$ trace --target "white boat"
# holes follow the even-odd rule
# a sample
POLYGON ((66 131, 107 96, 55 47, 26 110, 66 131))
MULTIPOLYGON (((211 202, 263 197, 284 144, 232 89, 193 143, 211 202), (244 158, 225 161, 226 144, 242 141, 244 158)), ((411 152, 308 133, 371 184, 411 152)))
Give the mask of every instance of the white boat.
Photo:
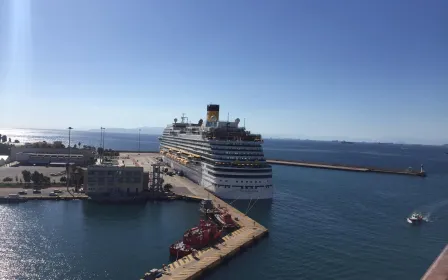
POLYGON ((422 215, 418 213, 414 213, 409 217, 407 219, 408 223, 413 224, 419 224, 424 221, 423 215, 422 215))
POLYGON ((272 199, 273 195, 272 174, 272 169, 265 159, 262 145, 263 141, 260 134, 254 134, 239 125, 240 121, 237 117, 234 121, 219 121, 219 105, 207 105, 207 116, 205 124, 202 119, 196 124, 189 123, 183 114, 180 122, 176 119, 164 129, 163 134, 160 138, 160 150, 163 160, 174 169, 183 172, 185 177, 199 184, 219 197, 225 199, 272 199))

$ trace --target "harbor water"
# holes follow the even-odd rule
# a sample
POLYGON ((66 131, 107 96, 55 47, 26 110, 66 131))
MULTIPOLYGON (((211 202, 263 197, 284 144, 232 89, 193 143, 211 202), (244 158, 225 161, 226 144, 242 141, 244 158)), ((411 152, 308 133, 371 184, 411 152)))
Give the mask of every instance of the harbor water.
MULTIPOLYGON (((275 193, 273 202, 258 201, 248 214, 270 230, 269 237, 207 275, 206 279, 419 279, 448 241, 448 161, 447 148, 428 146, 376 144, 350 144, 289 140, 268 140, 264 146, 266 156, 270 158, 402 169, 410 168, 419 169, 422 163, 428 174, 427 178, 327 170, 282 166, 273 166, 275 193), (429 222, 418 226, 408 225, 405 218, 414 211, 421 211, 429 216, 429 222)), ((198 204, 183 201, 151 203, 144 205, 99 205, 83 201, 37 201, 14 205, 0 205, 0 279, 137 279, 150 269, 169 262, 168 246, 180 238, 183 232, 197 223, 199 218, 198 204)), ((51 130, 0 130, 2 134, 22 142, 67 140, 67 132, 51 130)), ((138 150, 138 135, 108 133, 105 140, 106 148, 130 150, 138 150)), ((99 133, 73 131, 72 143, 99 145, 99 133)), ((141 150, 158 150, 157 136, 141 135, 141 150)), ((248 207, 248 202, 237 202, 233 204, 245 213, 248 207)))

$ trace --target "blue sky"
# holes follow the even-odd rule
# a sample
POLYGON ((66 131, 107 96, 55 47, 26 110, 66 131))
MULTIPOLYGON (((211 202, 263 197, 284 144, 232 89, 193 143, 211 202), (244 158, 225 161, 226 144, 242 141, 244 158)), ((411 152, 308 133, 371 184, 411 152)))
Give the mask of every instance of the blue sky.
POLYGON ((382 140, 434 143, 447 143, 448 139, 448 1, 386 0, 369 1, 349 0, 286 1, 234 0, 149 1, 145 0, 121 1, 89 0, 65 1, 43 0, 0 0, 0 127, 43 128, 64 128, 70 125, 77 128, 164 126, 184 112, 193 122, 204 116, 207 103, 220 103, 222 118, 245 118, 248 129, 270 136, 304 137, 315 139, 347 139, 382 140))

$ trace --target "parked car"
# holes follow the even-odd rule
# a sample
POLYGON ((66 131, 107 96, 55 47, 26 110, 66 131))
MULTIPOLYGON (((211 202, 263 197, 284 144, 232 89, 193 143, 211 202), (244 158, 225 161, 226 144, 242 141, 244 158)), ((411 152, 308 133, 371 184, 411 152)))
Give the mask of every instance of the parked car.
POLYGON ((22 190, 23 191, 19 191, 18 194, 21 195, 27 195, 27 192, 22 190))
POLYGON ((58 189, 54 190, 53 189, 53 193, 60 194, 64 192, 61 190, 56 190, 58 189))
POLYGON ((41 194, 41 191, 40 190, 34 189, 33 192, 33 194, 41 194))
POLYGON ((58 196, 58 194, 53 192, 52 192, 48 194, 50 195, 49 196, 53 197, 58 196))

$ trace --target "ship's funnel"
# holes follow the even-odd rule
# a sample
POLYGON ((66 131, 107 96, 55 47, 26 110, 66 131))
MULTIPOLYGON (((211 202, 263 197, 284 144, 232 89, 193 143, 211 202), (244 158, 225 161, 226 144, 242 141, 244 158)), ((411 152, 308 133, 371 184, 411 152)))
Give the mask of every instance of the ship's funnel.
POLYGON ((219 121, 219 105, 211 104, 209 105, 207 105, 207 126, 211 126, 210 125, 219 121))

